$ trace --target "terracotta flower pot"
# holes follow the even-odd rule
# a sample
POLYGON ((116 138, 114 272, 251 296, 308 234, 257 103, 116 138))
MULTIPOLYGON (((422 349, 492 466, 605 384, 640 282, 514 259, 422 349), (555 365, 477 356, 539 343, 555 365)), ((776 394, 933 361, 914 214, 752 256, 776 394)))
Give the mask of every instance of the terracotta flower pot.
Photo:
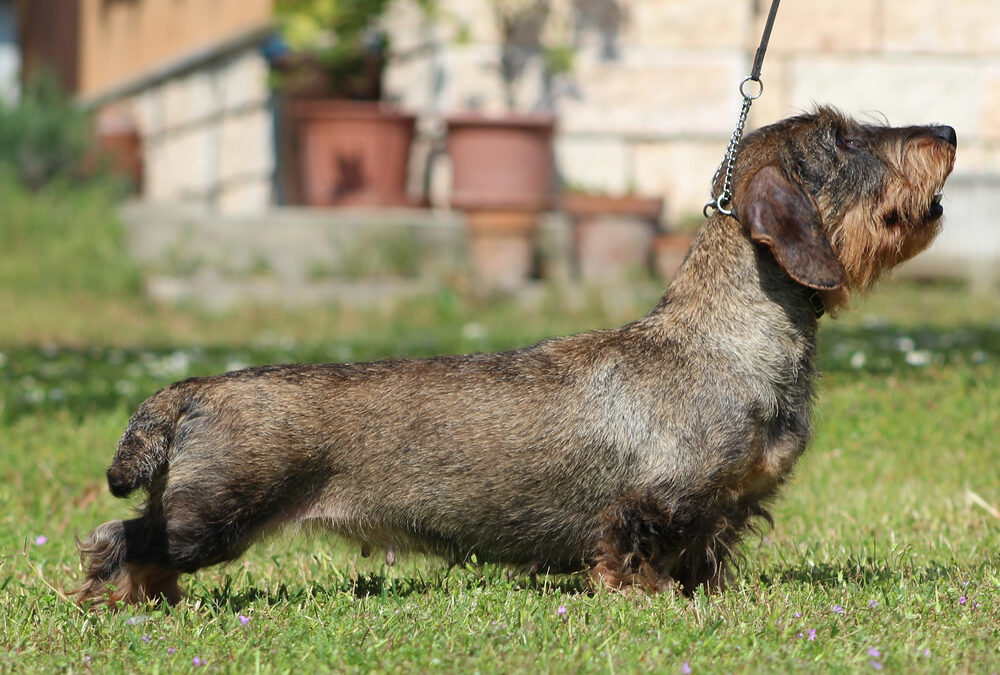
POLYGON ((448 117, 448 151, 452 167, 451 206, 466 211, 469 239, 469 251, 478 282, 489 288, 512 291, 525 282, 534 272, 535 254, 535 234, 538 212, 551 206, 553 181, 552 136, 555 129, 555 117, 548 114, 511 114, 500 116, 467 113, 448 117))
POLYGON ((553 163, 552 140, 555 124, 555 116, 548 114, 512 114, 497 116, 468 113, 449 117, 447 147, 452 164, 453 184, 450 202, 452 206, 466 211, 469 237, 469 249, 477 279, 483 286, 508 291, 514 290, 533 274, 535 260, 534 239, 538 212, 551 206, 553 199, 553 163))
POLYGON ((534 238, 538 213, 532 210, 502 209, 477 209, 466 212, 469 252, 477 282, 489 289, 509 292, 517 290, 534 272, 534 238))
POLYGON ((84 160, 85 171, 89 172, 101 169, 108 169, 128 179, 132 193, 141 194, 143 186, 143 146, 141 136, 132 114, 114 106, 108 106, 100 111, 96 117, 95 124, 96 147, 91 148, 84 160))
POLYGON ((497 116, 470 113, 450 116, 447 120, 448 134, 447 145, 452 164, 453 184, 450 205, 462 209, 509 209, 540 210, 549 208, 553 200, 553 163, 552 140, 556 120, 552 114, 512 114, 497 116))
POLYGON ((328 100, 300 100, 290 103, 289 111, 298 146, 300 193, 302 202, 310 206, 401 206, 410 203, 405 192, 410 148, 414 137, 415 116, 403 113, 391 106, 376 102, 328 100))
POLYGON ((567 193, 562 196, 562 208, 573 218, 578 271, 584 280, 602 281, 621 280, 627 278, 630 272, 651 270, 653 244, 662 207, 662 199, 628 195, 616 197, 601 194, 567 193))

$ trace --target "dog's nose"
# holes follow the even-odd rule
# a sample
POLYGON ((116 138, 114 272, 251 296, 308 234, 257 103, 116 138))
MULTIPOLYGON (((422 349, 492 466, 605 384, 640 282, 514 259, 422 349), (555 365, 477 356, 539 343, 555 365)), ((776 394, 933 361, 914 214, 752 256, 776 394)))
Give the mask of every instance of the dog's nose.
POLYGON ((954 128, 946 125, 938 126, 931 127, 932 134, 936 137, 947 142, 953 146, 957 146, 957 135, 954 128))

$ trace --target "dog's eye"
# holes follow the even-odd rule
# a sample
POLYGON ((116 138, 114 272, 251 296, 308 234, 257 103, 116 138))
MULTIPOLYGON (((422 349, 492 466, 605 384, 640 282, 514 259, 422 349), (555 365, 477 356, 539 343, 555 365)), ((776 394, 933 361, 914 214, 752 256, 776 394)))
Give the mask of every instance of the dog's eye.
POLYGON ((863 149, 868 146, 864 140, 856 137, 846 136, 839 133, 837 135, 837 148, 843 151, 850 151, 863 149))

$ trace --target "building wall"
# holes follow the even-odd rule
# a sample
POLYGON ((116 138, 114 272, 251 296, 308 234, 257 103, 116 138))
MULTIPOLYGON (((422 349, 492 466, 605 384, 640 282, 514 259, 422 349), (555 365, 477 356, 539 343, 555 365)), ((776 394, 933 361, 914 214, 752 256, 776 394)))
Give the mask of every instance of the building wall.
POLYGON ((0 0, 0 102, 13 100, 17 97, 19 89, 18 83, 20 68, 20 60, 13 0, 0 0))
POLYGON ((25 76, 30 76, 43 67, 56 73, 66 90, 86 100, 94 100, 126 87, 160 69, 220 44, 271 25, 273 0, 13 0, 17 12, 25 76))
POLYGON ((119 86, 190 53, 209 48, 226 39, 271 24, 272 0, 80 0, 80 44, 78 93, 85 97, 99 95, 102 91, 119 86))
POLYGON ((67 92, 76 92, 79 81, 79 24, 80 0, 15 0, 22 60, 22 81, 44 70, 53 73, 67 92))
MULTIPOLYGON (((567 185, 618 193, 629 191, 665 196, 672 220, 694 217, 708 198, 708 186, 735 125, 740 105, 737 85, 748 73, 770 2, 762 0, 553 0, 549 5, 569 17, 575 60, 572 74, 546 86, 538 59, 515 85, 518 107, 529 108, 551 98, 560 117, 556 151, 559 173, 567 185)), ((763 69, 764 95, 752 106, 749 129, 827 102, 851 114, 899 124, 938 122, 956 126, 960 142, 956 173, 998 172, 1000 164, 1000 0, 813 0, 781 3, 763 69)), ((397 51, 410 56, 394 61, 386 77, 387 94, 409 107, 433 117, 472 106, 493 110, 504 109, 504 89, 499 73, 500 38, 489 0, 442 0, 437 22, 432 22, 411 7, 399 3, 387 22, 397 51)))

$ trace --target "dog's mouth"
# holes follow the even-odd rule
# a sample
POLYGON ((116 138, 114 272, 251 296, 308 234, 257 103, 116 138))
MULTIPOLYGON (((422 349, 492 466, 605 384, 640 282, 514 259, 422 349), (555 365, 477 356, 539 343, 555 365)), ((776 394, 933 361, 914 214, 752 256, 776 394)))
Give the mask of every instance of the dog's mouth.
POLYGON ((932 199, 930 206, 925 214, 924 218, 925 222, 933 221, 939 219, 943 215, 944 211, 943 207, 941 203, 943 197, 943 193, 936 193, 932 199))

